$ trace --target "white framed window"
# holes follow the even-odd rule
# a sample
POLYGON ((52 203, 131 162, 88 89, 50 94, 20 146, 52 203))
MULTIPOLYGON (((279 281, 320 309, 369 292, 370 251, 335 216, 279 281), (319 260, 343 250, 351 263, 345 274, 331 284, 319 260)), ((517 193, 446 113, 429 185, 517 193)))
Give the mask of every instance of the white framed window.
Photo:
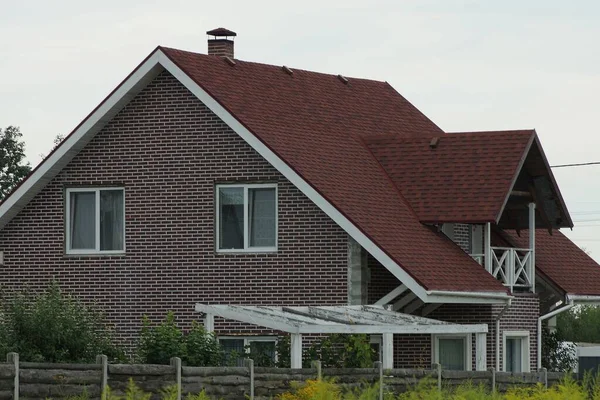
POLYGON ((268 252, 277 251, 278 217, 277 184, 222 184, 216 186, 216 247, 218 252, 268 252))
POLYGON ((472 334, 466 334, 464 335, 432 335, 432 345, 433 363, 440 363, 443 370, 461 370, 472 371, 472 334))
POLYGON ((508 372, 530 372, 530 331, 503 331, 503 371, 508 372))
POLYGON ((243 366, 243 360, 246 354, 250 353, 254 354, 256 366, 272 366, 277 360, 277 355, 276 348, 277 338, 270 336, 219 336, 218 340, 222 350, 225 364, 234 364, 239 366, 243 366), (236 360, 228 360, 233 356, 237 356, 236 360))
POLYGON ((125 252, 125 194, 123 188, 111 187, 104 188, 67 188, 66 193, 66 223, 65 227, 66 249, 66 254, 117 254, 125 252))

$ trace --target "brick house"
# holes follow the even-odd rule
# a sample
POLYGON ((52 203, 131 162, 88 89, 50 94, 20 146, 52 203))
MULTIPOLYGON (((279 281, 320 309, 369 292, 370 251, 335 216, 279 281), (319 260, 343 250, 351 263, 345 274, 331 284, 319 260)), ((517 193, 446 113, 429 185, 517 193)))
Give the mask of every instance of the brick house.
MULTIPOLYGON (((597 264, 559 231, 573 225, 535 130, 446 133, 386 83, 243 61, 233 58, 233 32, 221 29, 210 31, 208 56, 159 46, 0 204, 0 250, 2 254, 2 286, 43 288, 54 278, 66 290, 102 306, 123 340, 131 342, 138 334, 143 314, 158 321, 171 309, 185 328, 201 316, 193 310, 195 303, 276 306, 316 306, 385 305, 394 312, 457 324, 483 324, 486 328, 480 343, 470 334, 394 334, 390 339, 371 335, 375 347, 393 346, 393 358, 387 366, 414 367, 439 362, 446 368, 469 369, 492 367, 509 371, 528 371, 540 367, 540 327, 543 321, 577 304, 600 301, 600 270, 597 264)), ((234 349, 249 344, 272 346, 277 337, 271 329, 217 317, 213 327, 225 347, 234 349)))

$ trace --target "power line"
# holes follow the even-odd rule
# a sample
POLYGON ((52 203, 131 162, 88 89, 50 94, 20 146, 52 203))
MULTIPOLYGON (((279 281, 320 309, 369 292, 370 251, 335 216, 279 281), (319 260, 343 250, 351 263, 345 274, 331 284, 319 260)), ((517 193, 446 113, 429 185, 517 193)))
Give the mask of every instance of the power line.
POLYGON ((600 165, 600 161, 595 161, 597 162, 576 163, 569 164, 565 164, 555 165, 551 166, 551 168, 555 168, 574 167, 586 166, 595 165, 600 165))

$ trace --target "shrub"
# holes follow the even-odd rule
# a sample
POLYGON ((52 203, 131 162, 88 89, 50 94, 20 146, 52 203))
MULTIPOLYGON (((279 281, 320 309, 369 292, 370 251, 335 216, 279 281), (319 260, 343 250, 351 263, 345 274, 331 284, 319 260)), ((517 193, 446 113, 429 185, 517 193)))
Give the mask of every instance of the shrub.
POLYGON ((147 316, 144 316, 139 341, 138 354, 142 363, 157 364, 169 364, 172 357, 179 357, 183 359, 186 353, 183 332, 175 325, 175 318, 173 313, 169 312, 164 320, 159 325, 152 327, 150 321, 147 316))
POLYGON ((304 355, 304 361, 305 366, 309 366, 312 361, 317 359, 321 360, 323 368, 372 368, 375 357, 375 352, 371 346, 367 335, 361 334, 348 335, 346 334, 331 334, 316 342, 311 345, 304 355))
POLYGON ((220 364, 222 357, 221 348, 214 334, 206 331, 203 326, 196 321, 192 322, 192 328, 189 333, 185 336, 185 341, 186 349, 185 356, 183 360, 187 365, 194 366, 216 366, 220 364))
POLYGON ((105 354, 112 360, 124 360, 124 352, 115 344, 113 334, 101 313, 92 307, 85 305, 76 298, 62 292, 57 283, 53 282, 43 293, 36 295, 27 290, 17 293, 10 298, 2 301, 0 311, 0 351, 5 353, 11 351, 18 352, 22 361, 41 362, 95 362, 96 355, 105 354))
POLYGON ((176 325, 174 313, 169 312, 164 320, 158 325, 152 326, 148 318, 144 316, 137 352, 139 362, 153 364, 169 364, 172 357, 180 357, 185 365, 194 366, 215 366, 220 365, 222 358, 221 348, 214 334, 206 331, 203 326, 194 321, 191 330, 186 334, 176 325))

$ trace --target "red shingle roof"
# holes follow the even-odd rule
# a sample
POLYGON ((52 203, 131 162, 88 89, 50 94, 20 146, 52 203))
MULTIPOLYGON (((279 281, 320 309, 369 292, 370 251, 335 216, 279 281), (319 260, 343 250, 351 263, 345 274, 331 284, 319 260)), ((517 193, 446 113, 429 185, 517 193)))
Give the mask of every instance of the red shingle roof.
MULTIPOLYGON (((536 267, 548 280, 566 293, 581 295, 600 295, 600 266, 587 254, 560 231, 554 230, 551 236, 547 230, 541 229, 536 229, 536 267)), ((528 247, 528 233, 526 229, 518 236, 515 231, 505 231, 516 247, 528 247)))
POLYGON ((479 132, 448 134, 438 136, 437 145, 433 146, 432 137, 403 137, 396 135, 390 135, 383 137, 371 137, 367 139, 368 146, 413 208, 422 222, 468 222, 472 223, 495 222, 503 206, 527 150, 535 135, 533 130, 516 131, 479 132))
POLYGON ((336 76, 294 69, 292 76, 276 66, 240 61, 233 66, 218 58, 167 48, 160 48, 172 61, 215 99, 260 140, 282 159, 316 190, 341 212, 427 290, 482 291, 506 292, 505 288, 479 265, 447 238, 420 223, 412 209, 363 142, 364 136, 392 134, 411 137, 443 135, 443 131, 434 124, 385 82, 351 78, 346 85, 336 76))

